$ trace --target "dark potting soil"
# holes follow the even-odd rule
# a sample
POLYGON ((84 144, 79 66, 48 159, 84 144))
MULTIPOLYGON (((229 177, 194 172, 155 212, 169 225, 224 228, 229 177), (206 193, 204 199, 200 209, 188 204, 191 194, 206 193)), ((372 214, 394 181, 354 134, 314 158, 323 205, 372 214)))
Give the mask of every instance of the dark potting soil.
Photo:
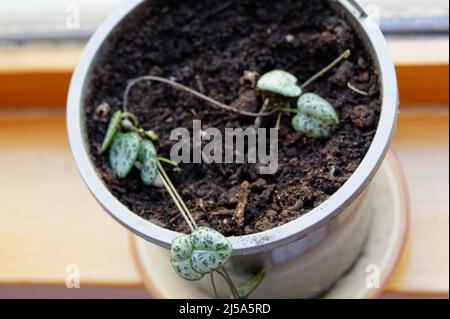
MULTIPOLYGON (((104 49, 94 68, 85 103, 87 126, 92 158, 99 172, 113 194, 136 214, 164 227, 181 232, 190 231, 165 190, 147 187, 141 183, 137 169, 126 180, 117 180, 109 166, 107 156, 98 154, 112 112, 121 107, 124 90, 129 80, 147 74, 166 77, 200 91, 217 100, 248 111, 258 112, 263 103, 263 93, 253 89, 250 81, 240 81, 245 71, 263 73, 276 69, 283 69, 294 74, 303 82, 346 50, 351 48, 352 56, 309 87, 308 91, 318 93, 330 101, 338 111, 342 122, 332 137, 311 141, 292 129, 289 117, 285 116, 279 134, 279 171, 274 175, 259 175, 258 164, 181 164, 180 169, 167 168, 171 178, 183 197, 199 225, 209 226, 229 236, 256 233, 276 227, 296 219, 321 204, 340 188, 356 170, 368 150, 375 135, 380 113, 380 91, 379 80, 371 61, 360 40, 347 23, 332 11, 324 1, 270 0, 201 1, 185 0, 181 1, 150 1, 111 38, 111 45, 104 49), (246 187, 249 193, 243 220, 234 217, 240 193, 246 187), (348 87, 348 81, 368 96, 359 94, 348 87), (106 102, 111 108, 100 107, 106 102)), ((169 139, 171 131, 178 127, 192 128, 193 120, 202 120, 203 128, 246 128, 254 125, 255 119, 216 110, 194 97, 159 84, 142 83, 132 90, 129 109, 139 117, 144 128, 156 131, 160 137, 159 151, 162 156, 169 156, 173 143, 169 139)), ((274 127, 276 120, 275 116, 263 119, 263 127, 274 127)))

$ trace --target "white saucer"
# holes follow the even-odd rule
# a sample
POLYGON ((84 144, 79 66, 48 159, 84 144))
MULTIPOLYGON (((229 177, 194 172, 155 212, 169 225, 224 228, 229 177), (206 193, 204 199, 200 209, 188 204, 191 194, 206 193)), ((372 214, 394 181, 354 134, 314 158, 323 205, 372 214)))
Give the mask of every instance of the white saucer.
MULTIPOLYGON (((374 197, 373 216, 372 229, 364 252, 351 271, 341 279, 335 287, 324 297, 331 299, 360 299, 377 298, 382 294, 384 286, 395 269, 403 249, 409 224, 409 199, 407 194, 406 185, 401 168, 394 154, 390 152, 372 183, 372 190, 370 194, 374 197)), ((132 234, 130 238, 134 259, 148 291, 151 297, 165 299, 204 299, 213 297, 202 290, 194 283, 185 281, 178 277, 171 267, 169 260, 169 252, 132 234)))

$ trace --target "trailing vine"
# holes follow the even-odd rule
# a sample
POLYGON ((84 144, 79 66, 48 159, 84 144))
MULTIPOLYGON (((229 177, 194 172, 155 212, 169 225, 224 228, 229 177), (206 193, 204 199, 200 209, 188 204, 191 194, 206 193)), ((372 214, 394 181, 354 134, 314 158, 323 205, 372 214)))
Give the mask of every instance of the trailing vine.
MULTIPOLYGON (((276 128, 279 128, 283 114, 294 114, 292 121, 292 127, 310 138, 320 138, 329 136, 340 123, 338 114, 333 107, 325 98, 313 93, 305 93, 305 89, 313 82, 329 71, 341 61, 350 57, 350 52, 348 49, 339 57, 300 86, 295 76, 283 70, 275 70, 261 76, 255 85, 258 89, 289 98, 297 98, 297 108, 278 108, 270 109, 270 100, 266 99, 260 113, 247 112, 222 103, 183 85, 167 79, 150 75, 137 78, 129 82, 124 93, 123 109, 116 112, 112 116, 103 142, 100 149, 101 154, 108 152, 109 162, 111 168, 119 179, 126 178, 135 167, 140 168, 140 177, 144 185, 165 188, 190 229, 190 234, 181 235, 172 242, 171 253, 171 263, 176 273, 185 280, 197 281, 209 275, 213 289, 218 298, 214 274, 220 275, 227 284, 234 299, 248 298, 264 279, 265 274, 261 272, 249 279, 244 285, 237 287, 224 267, 232 257, 233 247, 226 237, 213 229, 206 227, 199 227, 166 171, 163 164, 177 166, 174 162, 159 155, 155 144, 159 139, 156 132, 141 129, 138 117, 129 111, 129 97, 134 86, 142 81, 158 82, 168 85, 175 89, 183 91, 207 102, 210 106, 224 111, 255 118, 255 127, 260 127, 262 118, 278 114, 276 128)), ((351 89, 357 89, 348 84, 351 89)))

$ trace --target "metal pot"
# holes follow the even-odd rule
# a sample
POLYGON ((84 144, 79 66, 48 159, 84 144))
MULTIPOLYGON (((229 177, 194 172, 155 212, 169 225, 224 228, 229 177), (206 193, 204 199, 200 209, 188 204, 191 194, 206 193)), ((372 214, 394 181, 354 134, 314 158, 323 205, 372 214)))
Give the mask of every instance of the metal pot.
MULTIPOLYGON (((332 7, 344 14, 348 22, 360 36, 377 69, 382 87, 382 114, 375 138, 361 165, 346 183, 329 199, 311 212, 283 226, 253 235, 230 238, 235 253, 229 266, 230 270, 238 280, 246 276, 253 271, 263 268, 268 272, 264 285, 258 290, 256 297, 299 298, 306 298, 320 295, 335 283, 352 265, 360 254, 367 237, 370 221, 369 210, 363 209, 367 202, 365 192, 370 190, 368 186, 384 159, 389 148, 396 124, 398 108, 398 91, 395 69, 384 38, 378 26, 354 0, 329 0, 332 7)), ((67 105, 67 121, 70 143, 77 166, 87 186, 98 201, 113 218, 137 235, 155 244, 168 248, 178 233, 165 229, 139 217, 117 200, 108 190, 90 159, 83 107, 85 91, 90 79, 92 67, 103 46, 107 46, 109 37, 126 18, 138 11, 144 0, 131 0, 113 13, 101 26, 89 42, 73 75, 67 105)))

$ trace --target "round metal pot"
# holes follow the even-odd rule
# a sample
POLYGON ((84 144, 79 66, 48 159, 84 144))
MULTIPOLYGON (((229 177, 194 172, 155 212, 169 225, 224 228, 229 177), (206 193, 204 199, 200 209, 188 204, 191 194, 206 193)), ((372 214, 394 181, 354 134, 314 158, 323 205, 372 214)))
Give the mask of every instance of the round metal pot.
MULTIPOLYGON (((360 166, 347 182, 329 199, 311 212, 285 225, 257 234, 230 238, 234 251, 234 256, 228 267, 237 280, 247 276, 252 272, 263 268, 268 272, 264 283, 258 291, 255 297, 300 298, 307 298, 319 295, 331 287, 353 264, 361 252, 367 236, 370 220, 370 211, 361 208, 367 204, 365 191, 383 161, 388 150, 395 130, 398 108, 398 91, 395 69, 384 38, 378 26, 354 0, 329 0, 331 6, 344 15, 349 23, 360 36, 375 65, 379 75, 382 94, 382 114, 374 141, 360 166)), ((105 21, 90 40, 73 75, 67 105, 67 121, 70 143, 77 166, 87 186, 98 201, 112 217, 135 234, 155 244, 169 248, 173 239, 179 234, 156 225, 137 216, 114 197, 103 182, 89 156, 89 149, 85 125, 84 102, 85 91, 90 79, 92 66, 108 42, 109 37, 126 18, 138 11, 144 0, 133 0, 127 2, 105 21)))

